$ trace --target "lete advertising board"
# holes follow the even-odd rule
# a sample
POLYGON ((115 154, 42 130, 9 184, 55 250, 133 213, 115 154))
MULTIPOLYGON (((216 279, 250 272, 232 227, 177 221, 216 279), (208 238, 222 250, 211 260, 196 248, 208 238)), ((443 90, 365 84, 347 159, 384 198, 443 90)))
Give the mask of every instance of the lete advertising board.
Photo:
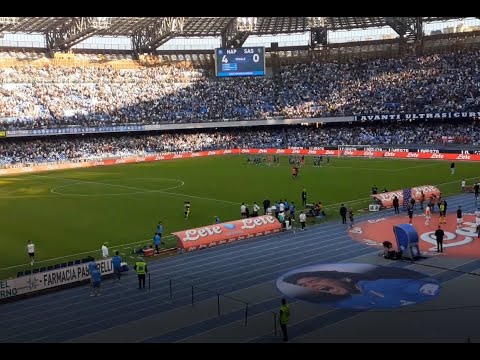
POLYGON ((338 150, 330 149, 320 149, 316 150, 308 149, 276 149, 235 149, 208 151, 204 151, 192 153, 168 154, 155 154, 143 156, 135 156, 116 158, 106 158, 81 162, 40 164, 30 166, 19 164, 6 168, 0 169, 0 175, 13 175, 25 173, 33 173, 45 171, 60 170, 79 168, 125 164, 144 162, 212 156, 233 155, 246 155, 251 154, 272 155, 276 154, 289 155, 295 154, 304 155, 320 155, 354 157, 369 157, 378 158, 383 157, 390 158, 417 159, 455 161, 480 161, 480 154, 467 154, 462 152, 456 153, 447 153, 440 150, 419 149, 410 151, 403 151, 409 149, 398 149, 398 151, 393 151, 390 149, 369 149, 365 150, 351 149, 338 150))
POLYGON ((219 245, 239 240, 247 239, 278 232, 282 229, 281 223, 274 217, 269 215, 248 218, 225 223, 221 223, 173 233, 178 242, 178 247, 187 251, 191 251, 219 245))
MULTIPOLYGON (((381 202, 383 207, 393 207, 393 200, 396 195, 399 200, 399 204, 403 206, 403 190, 393 191, 384 193, 380 193, 375 195, 371 195, 372 198, 376 197, 381 202)), ((440 190, 434 186, 428 185, 422 186, 411 188, 412 196, 416 201, 420 201, 421 197, 421 192, 423 191, 426 201, 433 195, 440 196, 440 190)))

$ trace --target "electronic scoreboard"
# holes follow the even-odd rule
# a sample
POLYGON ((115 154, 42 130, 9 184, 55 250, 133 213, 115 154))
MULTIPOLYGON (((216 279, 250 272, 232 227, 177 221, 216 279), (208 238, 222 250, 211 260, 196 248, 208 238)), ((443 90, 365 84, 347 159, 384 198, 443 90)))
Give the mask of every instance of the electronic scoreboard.
POLYGON ((241 76, 265 76, 265 47, 245 47, 243 48, 221 48, 215 49, 215 60, 216 76, 220 77, 241 76))

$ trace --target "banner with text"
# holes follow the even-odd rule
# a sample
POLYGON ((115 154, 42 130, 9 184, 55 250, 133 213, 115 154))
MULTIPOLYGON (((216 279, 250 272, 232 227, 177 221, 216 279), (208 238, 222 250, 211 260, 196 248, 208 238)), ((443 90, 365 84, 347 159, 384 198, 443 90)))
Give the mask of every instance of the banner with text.
MULTIPOLYGON (((396 195, 399 200, 400 207, 403 205, 403 190, 393 191, 384 193, 380 193, 375 195, 371 195, 372 198, 377 198, 381 203, 383 207, 393 207, 393 200, 396 195)), ((425 201, 428 202, 429 198, 433 195, 438 197, 440 194, 440 190, 434 186, 428 185, 423 186, 415 187, 411 189, 412 194, 412 198, 413 198, 417 201, 421 201, 421 192, 423 191, 425 197, 425 201)))
POLYGON ((74 127, 74 126, 62 128, 43 129, 25 130, 10 130, 6 131, 6 137, 16 137, 39 136, 62 135, 93 133, 127 132, 136 131, 145 131, 145 125, 122 125, 120 126, 111 126, 89 127, 74 127))
POLYGON ((463 118, 480 118, 480 112, 476 111, 458 111, 456 112, 443 112, 421 113, 412 113, 390 114, 363 115, 358 115, 354 116, 355 121, 367 121, 390 120, 404 120, 427 119, 440 119, 463 118))
MULTIPOLYGON (((0 280, 0 299, 3 299, 59 286, 90 279, 88 263, 84 263, 77 265, 56 269, 49 271, 29 275, 12 279, 0 280)), ((96 261, 97 267, 103 275, 113 274, 113 270, 111 258, 96 261)))
POLYGON ((187 251, 192 251, 245 239, 249 239, 259 236, 280 232, 282 228, 281 224, 275 217, 268 215, 264 215, 230 222, 217 224, 173 233, 177 238, 178 242, 178 247, 187 251))

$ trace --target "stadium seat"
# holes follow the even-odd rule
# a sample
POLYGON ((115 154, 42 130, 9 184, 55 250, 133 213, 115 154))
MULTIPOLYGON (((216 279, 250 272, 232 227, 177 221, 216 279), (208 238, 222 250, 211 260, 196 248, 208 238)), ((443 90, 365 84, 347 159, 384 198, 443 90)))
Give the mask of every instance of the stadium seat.
POLYGON ((24 273, 25 276, 30 275, 31 275, 32 271, 30 270, 26 270, 24 273))
POLYGON ((67 267, 67 263, 65 262, 66 263, 61 263, 60 266, 62 268, 67 267))
POLYGON ((33 274, 39 273, 39 269, 37 268, 35 269, 33 269, 33 274))
POLYGON ((81 260, 81 263, 87 263, 91 260, 89 258, 85 258, 81 260))
POLYGON ((77 260, 75 260, 75 265, 77 265, 81 264, 81 260, 79 259, 77 260))
POLYGON ((22 271, 17 273, 17 277, 21 277, 24 276, 24 272, 22 271))
POLYGON ((50 266, 47 267, 47 271, 53 270, 54 268, 54 267, 50 265, 50 266))
POLYGON ((59 269, 61 267, 60 264, 55 264, 54 267, 54 269, 59 269))
POLYGON ((39 271, 41 272, 45 272, 47 268, 45 267, 41 267, 39 271))
POLYGON ((73 266, 74 265, 74 261, 69 261, 67 265, 68 266, 73 266))

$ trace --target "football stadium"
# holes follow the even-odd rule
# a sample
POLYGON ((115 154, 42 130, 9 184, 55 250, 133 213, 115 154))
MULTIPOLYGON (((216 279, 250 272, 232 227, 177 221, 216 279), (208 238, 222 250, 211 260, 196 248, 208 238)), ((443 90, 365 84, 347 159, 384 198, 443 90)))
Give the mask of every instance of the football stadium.
POLYGON ((0 265, 0 342, 145 343, 479 342, 480 227, 480 18, 436 17, 0 17, 0 226, 2 230, 0 265))

